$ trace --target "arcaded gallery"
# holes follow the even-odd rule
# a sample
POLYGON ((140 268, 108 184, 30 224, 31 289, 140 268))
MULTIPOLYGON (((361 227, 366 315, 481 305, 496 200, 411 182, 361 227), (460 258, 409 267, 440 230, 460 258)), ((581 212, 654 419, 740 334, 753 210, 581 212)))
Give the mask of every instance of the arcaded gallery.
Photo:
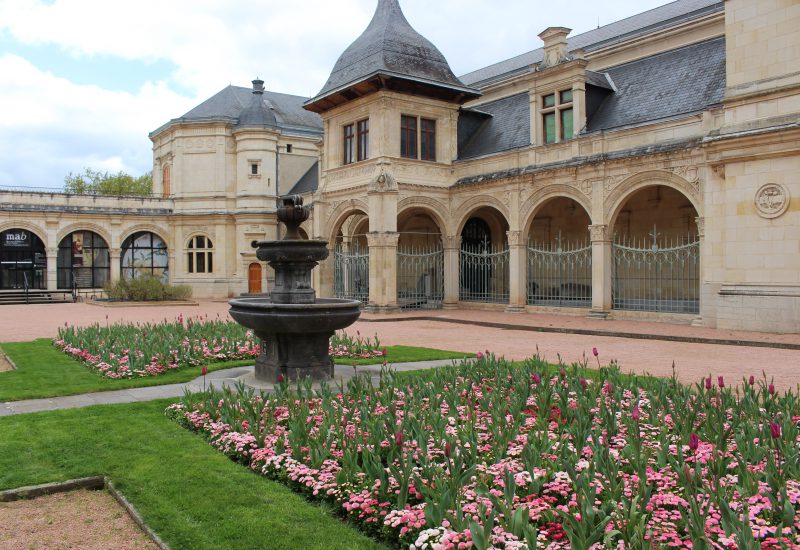
POLYGON ((747 0, 682 0, 576 35, 567 27, 544 27, 527 52, 456 77, 442 53, 405 18, 399 0, 379 0, 371 23, 343 52, 314 98, 272 92, 260 78, 248 86, 228 86, 193 109, 152 131, 154 195, 144 199, 0 191, 0 248, 3 288, 102 288, 108 281, 147 273, 194 289, 194 296, 219 298, 270 291, 274 274, 256 259, 252 241, 282 237, 275 217, 276 197, 295 192, 314 208, 303 235, 330 241, 331 255, 313 274, 319 295, 358 299, 374 313, 409 309, 486 308, 530 315, 549 310, 597 318, 651 319, 713 327, 774 332, 800 332, 800 47, 800 13, 792 0, 770 0, 755 14, 747 0))

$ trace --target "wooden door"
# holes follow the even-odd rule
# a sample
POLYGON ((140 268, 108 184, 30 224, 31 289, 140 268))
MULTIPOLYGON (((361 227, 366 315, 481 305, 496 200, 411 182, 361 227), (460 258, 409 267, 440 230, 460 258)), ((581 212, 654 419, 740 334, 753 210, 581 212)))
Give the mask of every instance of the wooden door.
POLYGON ((262 293, 262 266, 258 263, 253 263, 249 265, 248 275, 248 293, 253 294, 258 294, 262 293))

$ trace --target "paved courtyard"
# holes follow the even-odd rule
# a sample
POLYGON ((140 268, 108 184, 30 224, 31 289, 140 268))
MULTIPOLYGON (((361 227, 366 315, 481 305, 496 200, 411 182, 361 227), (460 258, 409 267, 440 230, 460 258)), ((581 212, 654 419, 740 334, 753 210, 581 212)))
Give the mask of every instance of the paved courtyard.
MULTIPOLYGON (((778 335, 738 332, 650 322, 588 320, 582 317, 548 314, 509 314, 497 311, 457 310, 453 311, 419 311, 387 316, 365 314, 348 332, 379 337, 385 345, 404 344, 472 352, 488 350, 511 359, 523 359, 537 352, 552 362, 560 357, 569 363, 591 355, 591 348, 598 347, 602 363, 616 358, 625 371, 670 376, 674 362, 680 380, 692 383, 704 375, 723 376, 732 384, 751 374, 759 377, 763 371, 781 389, 796 388, 800 381, 800 334, 778 335), (745 345, 731 345, 735 341, 745 345)), ((195 306, 102 307, 84 303, 49 305, 3 306, 0 310, 0 341, 19 341, 55 337, 58 327, 66 324, 85 325, 93 323, 148 322, 174 318, 179 315, 227 318, 228 304, 224 301, 202 301, 195 306)))

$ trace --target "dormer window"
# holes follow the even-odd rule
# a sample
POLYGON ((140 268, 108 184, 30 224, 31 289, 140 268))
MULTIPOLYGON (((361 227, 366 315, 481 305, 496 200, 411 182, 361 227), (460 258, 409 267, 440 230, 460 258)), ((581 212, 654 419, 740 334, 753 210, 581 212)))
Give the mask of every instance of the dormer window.
POLYGON ((573 93, 571 89, 568 89, 542 96, 542 105, 541 112, 543 124, 543 140, 545 144, 550 144, 571 139, 574 135, 573 120, 573 93))
POLYGON ((419 118, 414 116, 402 115, 401 120, 401 158, 418 159, 428 161, 436 161, 436 121, 431 119, 419 118))

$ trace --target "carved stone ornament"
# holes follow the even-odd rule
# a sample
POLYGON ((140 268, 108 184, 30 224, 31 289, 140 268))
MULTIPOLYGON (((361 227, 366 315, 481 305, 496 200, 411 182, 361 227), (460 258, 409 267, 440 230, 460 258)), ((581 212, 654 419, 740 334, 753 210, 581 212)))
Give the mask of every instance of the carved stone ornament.
POLYGON ((608 226, 603 224, 604 225, 593 225, 589 226, 590 234, 590 241, 595 242, 608 241, 608 226))
POLYGON ((398 187, 397 183, 393 175, 383 170, 369 183, 368 192, 377 192, 379 193, 384 192, 397 191, 398 187))
POLYGON ((786 212, 789 206, 791 198, 788 190, 784 185, 773 183, 768 183, 760 188, 755 195, 755 203, 758 214, 762 217, 768 219, 777 218, 786 212))

